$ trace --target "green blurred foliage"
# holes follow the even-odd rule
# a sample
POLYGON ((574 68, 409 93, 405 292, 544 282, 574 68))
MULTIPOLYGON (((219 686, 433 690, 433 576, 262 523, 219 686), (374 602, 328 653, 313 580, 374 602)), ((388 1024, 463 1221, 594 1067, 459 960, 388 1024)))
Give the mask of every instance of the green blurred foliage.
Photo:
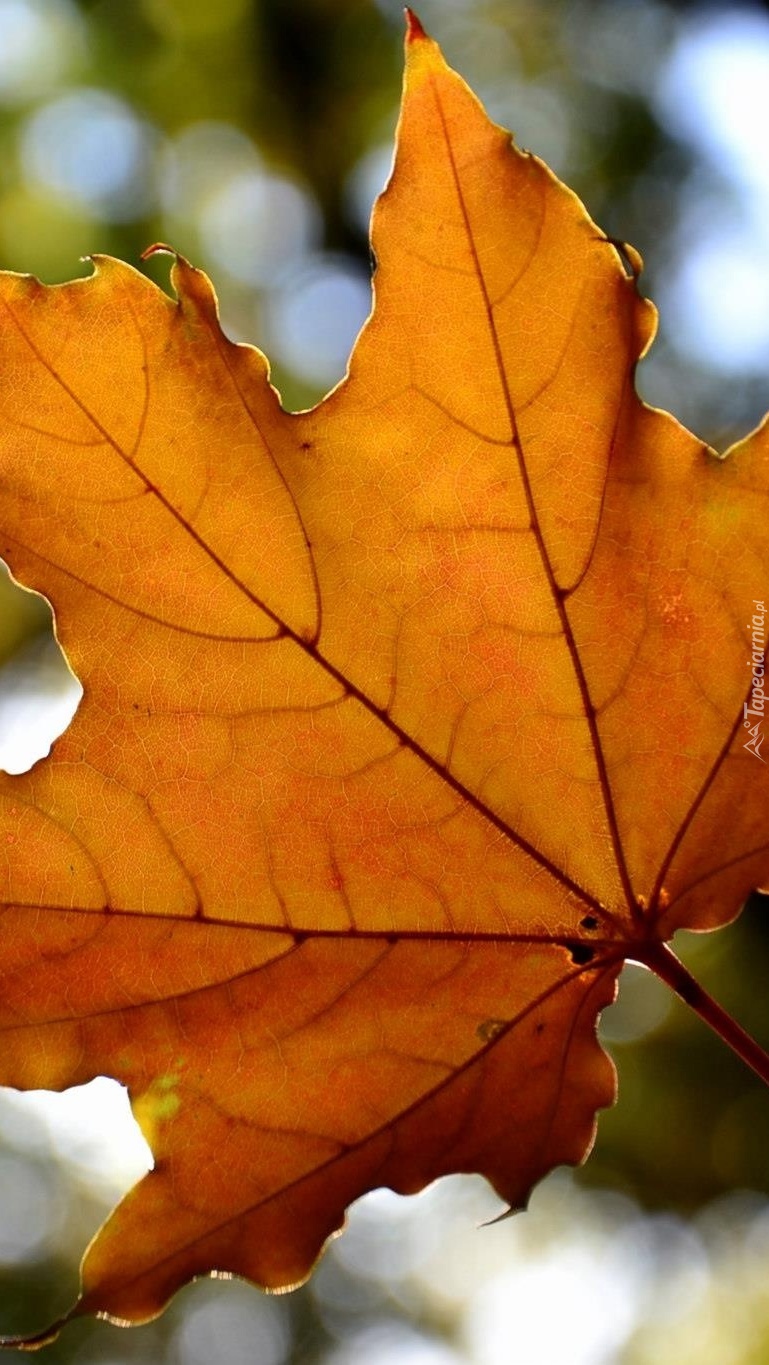
MULTIPOLYGON (((601 1118, 597 1147, 583 1175, 588 1183, 613 1186, 634 1195, 649 1208, 674 1208, 689 1213, 733 1188, 746 1187, 769 1195, 769 1098, 763 1085, 682 1003, 673 996, 665 1019, 637 1043, 609 1043, 621 1076, 618 1104, 601 1118)), ((679 934, 673 947, 706 988, 769 1051, 769 1012, 766 1005, 766 982, 769 976, 769 898, 755 895, 735 923, 714 935, 679 934)), ((665 996, 666 990, 644 971, 646 989, 665 996)), ((613 1022, 609 1011, 604 1022, 609 1033, 613 1022)))
MULTIPOLYGON (((3 9, 27 6, 53 48, 34 74, 21 46, 17 81, 0 78, 0 262, 55 282, 88 268, 77 263, 88 252, 109 251, 138 265, 144 247, 164 239, 211 272, 220 293, 226 328, 274 353, 276 379, 289 407, 314 402, 342 371, 319 380, 286 359, 275 337, 284 269, 267 267, 268 279, 244 283, 241 267, 228 268, 226 246, 212 251, 210 219, 218 192, 245 168, 198 158, 198 176, 209 182, 190 193, 187 133, 206 124, 239 135, 271 176, 286 177, 306 196, 306 210, 318 214, 318 232, 308 254, 339 258, 364 281, 369 267, 364 215, 351 189, 369 154, 390 144, 396 119, 403 27, 401 0, 136 0, 4 0, 0 7, 0 46, 4 37, 3 9), (116 97, 138 143, 134 174, 116 195, 82 194, 72 188, 87 160, 95 173, 115 167, 124 151, 80 137, 70 141, 70 155, 80 166, 65 165, 67 128, 60 99, 69 93, 81 99, 97 94, 116 97), (40 116, 52 111, 46 146, 41 153, 40 116)), ((647 259, 649 292, 656 297, 679 247, 674 238, 684 212, 711 191, 727 209, 729 190, 662 121, 653 97, 656 76, 678 33, 680 7, 654 0, 450 0, 423 0, 421 16, 497 118, 569 180, 605 230, 636 245, 647 259)), ((643 391, 722 443, 759 418, 764 403, 756 376, 714 389, 714 376, 675 346, 675 318, 663 315, 662 338, 640 373, 643 391)), ((252 239, 256 266, 261 238, 247 212, 238 226, 242 252, 252 239)), ((144 268, 165 286, 168 269, 157 259, 144 268)))
POLYGON ((38 595, 18 589, 0 561, 0 669, 24 644, 51 629, 51 612, 44 600, 38 595))

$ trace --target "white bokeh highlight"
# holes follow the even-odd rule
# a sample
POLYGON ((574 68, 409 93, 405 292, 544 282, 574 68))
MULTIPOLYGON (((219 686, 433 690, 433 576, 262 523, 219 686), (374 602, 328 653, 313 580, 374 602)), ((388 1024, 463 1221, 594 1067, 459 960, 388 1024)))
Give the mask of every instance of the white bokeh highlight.
POLYGON ((694 182, 678 234, 676 258, 668 282, 667 317, 675 316, 676 324, 669 332, 675 348, 723 373, 765 372, 769 362, 769 162, 766 149, 769 126, 769 16, 737 8, 694 17, 682 25, 678 40, 659 78, 655 98, 657 112, 672 133, 694 148, 710 172, 711 182, 706 188, 694 182))
POLYGON ((69 0, 0 0, 0 105, 15 106, 43 97, 65 78, 85 52, 86 42, 85 25, 76 5, 69 0))
POLYGON ((135 114, 130 104, 105 90, 84 87, 67 92, 39 108, 28 119, 21 133, 21 155, 27 179, 73 201, 93 214, 117 221, 131 221, 142 217, 152 209, 156 198, 153 168, 157 133, 135 114))
POLYGON ((370 311, 371 301, 370 283, 358 267, 346 258, 327 254, 311 258, 286 276, 282 289, 273 294, 267 314, 267 334, 266 349, 273 359, 315 384, 330 387, 343 377, 353 344, 370 311))

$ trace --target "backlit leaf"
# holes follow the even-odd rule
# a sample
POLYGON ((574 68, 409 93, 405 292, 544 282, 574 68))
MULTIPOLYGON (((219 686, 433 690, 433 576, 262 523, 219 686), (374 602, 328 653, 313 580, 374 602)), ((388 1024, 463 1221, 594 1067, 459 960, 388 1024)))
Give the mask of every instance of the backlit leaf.
POLYGON ((127 265, 96 257, 92 279, 47 289, 29 276, 3 276, 0 387, 0 551, 19 580, 53 602, 60 641, 85 690, 76 718, 47 761, 1 783, 0 1083, 21 1087, 69 1087, 104 1072, 126 1083, 157 1164, 114 1213, 87 1253, 77 1314, 98 1312, 128 1323, 151 1318, 185 1280, 217 1268, 277 1289, 300 1282, 356 1197, 382 1184, 407 1193, 448 1172, 481 1171, 514 1208, 556 1163, 582 1161, 592 1142, 596 1109, 612 1102, 615 1074, 594 1033, 627 956, 674 975, 661 944, 677 929, 724 925, 769 871, 766 756, 760 752, 759 694, 769 591, 769 441, 764 427, 725 460, 634 394, 633 369, 654 335, 655 309, 637 292, 635 253, 618 251, 541 162, 510 144, 412 18, 396 169, 375 214, 376 304, 343 385, 309 414, 283 412, 260 353, 222 335, 210 282, 181 258, 172 267, 175 301, 127 265), (752 753, 743 707, 755 707, 752 753))

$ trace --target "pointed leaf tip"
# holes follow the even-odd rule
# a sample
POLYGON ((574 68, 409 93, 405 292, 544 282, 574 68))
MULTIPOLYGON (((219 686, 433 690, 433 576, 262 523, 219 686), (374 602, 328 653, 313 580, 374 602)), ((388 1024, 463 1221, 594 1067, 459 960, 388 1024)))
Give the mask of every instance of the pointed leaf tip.
POLYGON ((422 39, 426 39, 428 36, 416 14, 410 8, 406 7, 404 11, 407 25, 407 42, 413 42, 422 39))
POLYGON ((140 259, 145 261, 156 255, 164 254, 178 257, 178 254, 173 247, 165 243, 158 242, 151 245, 142 251, 140 259))

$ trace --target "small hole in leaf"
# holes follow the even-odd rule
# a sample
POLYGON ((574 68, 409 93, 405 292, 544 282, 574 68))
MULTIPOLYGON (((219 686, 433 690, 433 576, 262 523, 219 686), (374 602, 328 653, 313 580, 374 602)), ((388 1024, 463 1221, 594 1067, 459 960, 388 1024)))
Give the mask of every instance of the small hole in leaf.
POLYGON ((598 918, 595 915, 589 914, 580 919, 580 927, 588 931, 595 931, 599 926, 598 918))
POLYGON ((571 946, 569 951, 574 964, 580 966, 588 964, 592 960, 595 955, 595 949, 587 944, 578 943, 571 946))
POLYGON ((0 769, 12 774, 24 773, 48 753, 52 744, 70 724, 82 694, 82 688, 69 669, 54 634, 51 607, 41 595, 23 589, 13 582, 4 564, 0 560, 0 769))

